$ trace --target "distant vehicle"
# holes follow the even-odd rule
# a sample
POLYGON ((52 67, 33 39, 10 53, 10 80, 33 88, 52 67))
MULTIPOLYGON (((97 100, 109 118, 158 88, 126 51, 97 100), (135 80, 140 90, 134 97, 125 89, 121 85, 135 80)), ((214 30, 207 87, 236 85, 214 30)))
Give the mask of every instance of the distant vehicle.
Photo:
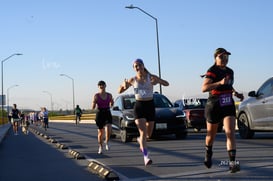
POLYGON ((240 103, 238 113, 237 123, 239 131, 240 137, 246 139, 251 138, 254 136, 255 132, 264 131, 273 131, 273 77, 271 77, 263 83, 257 91, 250 91, 248 94, 249 98, 240 103))
MULTIPOLYGON (((174 134, 178 140, 187 137, 186 118, 185 114, 180 108, 176 107, 170 102, 168 98, 163 95, 158 93, 153 93, 156 110, 155 126, 153 132, 152 137, 155 137, 161 135, 174 134)), ((136 102, 134 94, 122 94, 115 99, 114 104, 111 110, 113 120, 112 129, 112 134, 115 136, 120 136, 122 142, 132 141, 133 138, 139 135, 137 127, 135 123, 134 113, 133 110, 135 102, 136 102)))
POLYGON ((206 120, 204 114, 205 107, 207 100, 207 98, 190 98, 186 99, 182 99, 176 100, 174 104, 177 106, 178 106, 185 112, 187 121, 187 127, 190 128, 194 128, 195 131, 198 132, 203 128, 206 128, 206 120))

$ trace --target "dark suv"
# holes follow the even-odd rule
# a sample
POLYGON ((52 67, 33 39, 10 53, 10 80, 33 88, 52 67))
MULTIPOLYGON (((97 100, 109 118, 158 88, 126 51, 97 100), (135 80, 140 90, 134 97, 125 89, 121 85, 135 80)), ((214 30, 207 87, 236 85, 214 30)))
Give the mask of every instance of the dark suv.
MULTIPOLYGON (((163 95, 158 93, 154 93, 154 101, 156 109, 156 117, 155 124, 152 136, 153 137, 160 135, 175 134, 177 139, 182 139, 187 136, 186 119, 185 114, 182 110, 177 107, 174 107, 172 103, 170 102, 168 98, 163 95)), ((112 130, 112 134, 120 136, 122 142, 132 141, 133 138, 139 135, 137 127, 135 123, 134 113, 133 110, 135 102, 135 96, 132 94, 122 94, 116 98, 113 107, 111 111, 113 119, 112 130)))

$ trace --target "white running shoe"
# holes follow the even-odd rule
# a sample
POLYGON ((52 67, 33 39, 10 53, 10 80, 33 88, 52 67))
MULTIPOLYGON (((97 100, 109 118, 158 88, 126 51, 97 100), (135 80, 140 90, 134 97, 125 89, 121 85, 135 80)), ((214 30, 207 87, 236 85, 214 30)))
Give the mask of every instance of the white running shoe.
POLYGON ((99 146, 98 154, 102 154, 102 146, 99 146))
POLYGON ((152 160, 150 158, 146 157, 144 157, 144 162, 145 166, 151 165, 152 164, 152 160))
POLYGON ((110 150, 110 146, 107 142, 105 145, 105 148, 108 152, 110 150))
POLYGON ((140 143, 140 137, 136 137, 138 138, 136 139, 139 145, 140 143))

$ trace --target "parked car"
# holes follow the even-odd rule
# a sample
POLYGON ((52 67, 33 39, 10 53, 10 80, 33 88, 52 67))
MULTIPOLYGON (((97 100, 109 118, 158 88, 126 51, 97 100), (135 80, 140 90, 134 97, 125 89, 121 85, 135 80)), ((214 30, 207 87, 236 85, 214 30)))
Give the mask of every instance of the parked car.
POLYGON ((251 138, 254 136, 255 132, 264 131, 273 131, 273 77, 271 77, 263 83, 257 91, 250 91, 248 94, 249 98, 246 99, 240 103, 238 112, 237 123, 239 131, 241 138, 251 138))
MULTIPOLYGON (((153 96, 156 109, 155 117, 155 124, 153 132, 152 137, 155 137, 160 135, 175 134, 177 139, 182 139, 187 136, 186 119, 185 114, 182 110, 176 107, 170 102, 168 98, 163 95, 158 93, 154 93, 153 96)), ((113 119, 112 129, 112 133, 115 137, 116 135, 120 136, 122 142, 132 141, 133 138, 138 136, 139 134, 135 121, 133 109, 136 101, 134 94, 122 94, 115 99, 114 104, 111 110, 112 115, 113 119)))
POLYGON ((180 99, 175 101, 175 105, 180 107, 185 113, 186 114, 187 126, 189 128, 194 128, 195 131, 198 132, 203 128, 206 128, 206 120, 204 114, 205 107, 207 100, 207 98, 189 98, 187 99, 180 99))

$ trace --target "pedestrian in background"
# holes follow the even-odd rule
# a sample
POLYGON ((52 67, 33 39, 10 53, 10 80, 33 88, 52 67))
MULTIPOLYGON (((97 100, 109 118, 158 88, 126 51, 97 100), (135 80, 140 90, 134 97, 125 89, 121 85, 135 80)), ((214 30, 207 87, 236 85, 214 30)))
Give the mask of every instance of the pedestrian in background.
POLYGON ((21 112, 17 109, 17 105, 15 104, 13 104, 13 107, 10 113, 11 121, 13 128, 14 135, 18 135, 18 129, 19 131, 18 127, 20 123, 19 124, 21 117, 21 112))
POLYGON ((235 128, 236 110, 234 101, 232 95, 237 97, 243 101, 243 95, 235 91, 233 87, 234 77, 234 73, 232 69, 227 66, 229 58, 230 52, 229 52, 223 48, 216 48, 214 55, 214 64, 208 69, 203 82, 202 88, 202 92, 209 92, 209 96, 206 105, 205 109, 205 113, 207 124, 207 134, 205 140, 206 151, 204 163, 207 168, 211 168, 212 164, 212 156, 213 152, 212 149, 216 134, 219 123, 223 122, 225 132, 226 136, 226 142, 227 150, 229 157, 229 168, 232 173, 236 172, 240 170, 240 166, 238 161, 236 161, 236 149, 235 132, 235 128))
POLYGON ((75 112, 75 120, 76 118, 75 123, 77 124, 81 121, 82 111, 82 110, 79 105, 76 105, 75 112))
POLYGON ((47 107, 42 107, 41 110, 40 114, 39 115, 40 118, 42 122, 42 124, 45 130, 47 130, 49 128, 48 123, 49 125, 48 112, 46 108, 47 107))
POLYGON ((96 107, 97 109, 95 121, 98 128, 98 143, 99 145, 98 154, 101 154, 103 150, 103 137, 104 135, 105 143, 105 149, 108 151, 110 149, 109 140, 111 135, 112 125, 112 116, 110 111, 110 107, 112 107, 114 102, 113 98, 111 93, 106 92, 106 83, 102 80, 98 82, 98 84, 99 92, 94 95, 91 107, 94 110, 96 107))
POLYGON ((147 144, 147 138, 151 137, 153 131, 155 119, 155 107, 153 99, 153 85, 160 84, 168 87, 169 83, 167 81, 162 79, 157 76, 152 74, 145 68, 144 63, 141 59, 136 59, 133 63, 133 68, 137 75, 129 79, 125 79, 122 84, 118 89, 118 93, 121 93, 125 91, 133 85, 136 102, 134 108, 135 122, 137 126, 140 135, 137 139, 140 146, 140 150, 143 152, 144 162, 145 166, 152 164, 152 160, 149 158, 147 144))

